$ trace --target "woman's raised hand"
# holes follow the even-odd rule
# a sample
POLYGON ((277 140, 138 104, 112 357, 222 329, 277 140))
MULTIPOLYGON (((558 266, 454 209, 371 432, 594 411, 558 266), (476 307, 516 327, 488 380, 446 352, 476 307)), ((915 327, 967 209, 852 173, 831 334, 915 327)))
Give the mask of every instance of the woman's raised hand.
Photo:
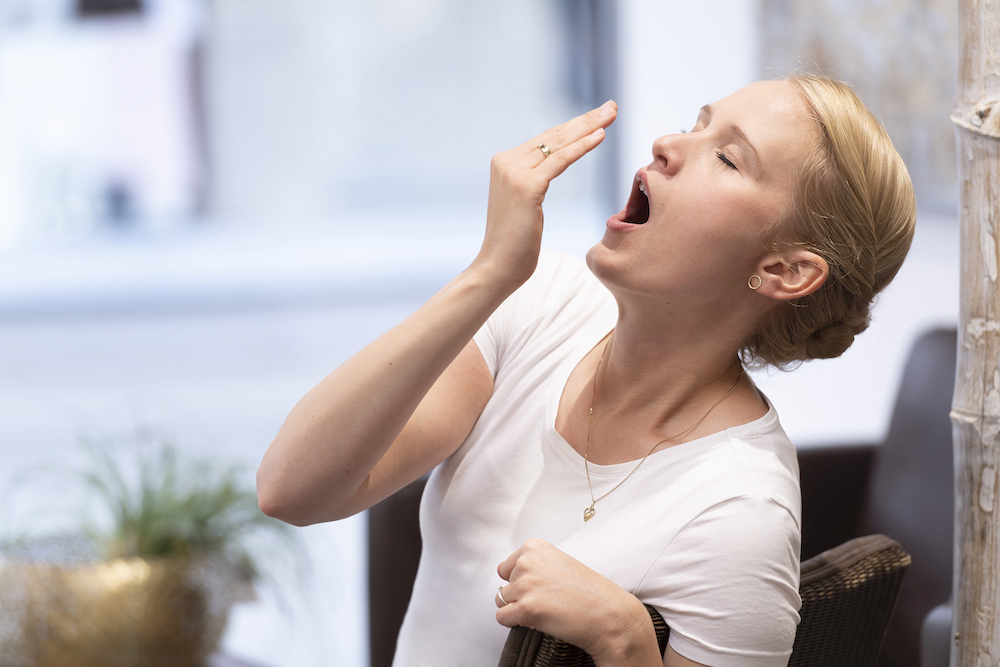
POLYGON ((574 162, 601 143, 605 130, 616 118, 617 106, 612 100, 602 106, 545 132, 516 148, 496 154, 492 159, 486 233, 484 242, 476 262, 489 267, 514 288, 528 279, 534 271, 540 248, 543 221, 542 204, 550 182, 574 162), (547 146, 549 154, 544 153, 540 145, 547 146))

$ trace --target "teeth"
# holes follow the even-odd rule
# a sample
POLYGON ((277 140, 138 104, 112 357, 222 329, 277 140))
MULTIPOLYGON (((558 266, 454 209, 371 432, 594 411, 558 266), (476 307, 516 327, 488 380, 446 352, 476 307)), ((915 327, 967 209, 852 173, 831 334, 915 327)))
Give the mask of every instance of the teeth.
POLYGON ((648 195, 646 192, 645 186, 643 182, 639 180, 639 191, 643 193, 648 195))

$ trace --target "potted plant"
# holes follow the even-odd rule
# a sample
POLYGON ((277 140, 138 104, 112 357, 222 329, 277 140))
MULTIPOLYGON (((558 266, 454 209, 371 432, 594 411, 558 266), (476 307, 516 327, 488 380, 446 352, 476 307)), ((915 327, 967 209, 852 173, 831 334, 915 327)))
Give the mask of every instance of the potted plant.
POLYGON ((243 482, 237 469, 181 459, 171 447, 161 446, 159 451, 140 459, 130 472, 108 449, 90 445, 91 467, 75 475, 111 518, 102 529, 89 520, 86 537, 8 544, 0 556, 0 667, 200 667, 218 646, 232 602, 252 598, 251 582, 258 572, 246 547, 248 538, 262 530, 286 533, 285 526, 261 514, 253 488, 243 482))

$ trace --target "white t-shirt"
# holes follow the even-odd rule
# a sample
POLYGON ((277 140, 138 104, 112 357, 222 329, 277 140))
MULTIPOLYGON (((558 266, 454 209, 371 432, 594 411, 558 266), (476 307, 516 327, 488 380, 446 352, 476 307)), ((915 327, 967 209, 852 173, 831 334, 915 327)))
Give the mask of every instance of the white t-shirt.
MULTIPOLYGON (((464 445, 431 474, 419 511, 424 548, 411 600, 399 639, 394 666, 491 667, 497 663, 509 630, 496 622, 494 595, 499 584, 496 567, 529 538, 543 538, 657 609, 670 627, 670 645, 682 656, 713 667, 785 667, 799 620, 800 497, 796 454, 773 409, 756 421, 652 453, 628 481, 596 505, 597 514, 585 524, 582 511, 591 504, 583 458, 554 429, 558 403, 572 369, 617 323, 617 303, 579 258, 544 252, 533 276, 497 310, 474 338, 494 377, 493 395, 464 445)), ((612 465, 590 465, 595 498, 608 491, 635 467, 636 461, 612 465)))

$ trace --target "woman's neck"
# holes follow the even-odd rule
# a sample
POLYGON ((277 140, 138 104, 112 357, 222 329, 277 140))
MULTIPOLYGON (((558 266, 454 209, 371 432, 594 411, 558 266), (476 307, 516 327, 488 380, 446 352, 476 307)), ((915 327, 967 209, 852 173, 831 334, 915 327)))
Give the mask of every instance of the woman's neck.
MULTIPOLYGON (((611 337, 597 376, 595 419, 614 422, 616 416, 637 420, 666 437, 692 424, 733 387, 742 372, 738 357, 740 338, 721 322, 698 326, 693 322, 642 321, 622 308, 615 331, 611 337)), ((752 390, 752 384, 746 383, 747 388, 752 390)), ((720 414, 727 410, 720 406, 720 414)))

